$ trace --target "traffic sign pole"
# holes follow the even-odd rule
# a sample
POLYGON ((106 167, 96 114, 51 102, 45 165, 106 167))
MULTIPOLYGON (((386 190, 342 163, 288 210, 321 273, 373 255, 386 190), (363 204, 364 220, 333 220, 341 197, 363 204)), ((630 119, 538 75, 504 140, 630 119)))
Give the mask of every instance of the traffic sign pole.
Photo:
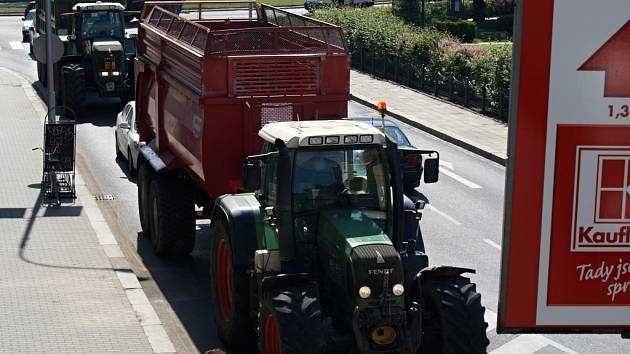
POLYGON ((52 22, 51 24, 52 16, 51 17, 52 9, 52 0, 45 0, 45 6, 46 50, 46 58, 48 90, 48 117, 52 117, 53 122, 57 122, 57 118, 55 108, 56 100, 55 96, 53 68, 52 51, 52 22))

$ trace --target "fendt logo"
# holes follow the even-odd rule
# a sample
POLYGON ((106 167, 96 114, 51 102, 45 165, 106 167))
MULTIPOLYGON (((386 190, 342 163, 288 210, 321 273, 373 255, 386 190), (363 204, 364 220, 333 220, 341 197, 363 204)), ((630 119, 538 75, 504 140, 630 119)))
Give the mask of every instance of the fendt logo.
POLYGON ((573 221, 571 249, 578 252, 601 251, 617 252, 622 251, 630 251, 630 147, 607 147, 577 146, 576 179, 573 208, 573 221))

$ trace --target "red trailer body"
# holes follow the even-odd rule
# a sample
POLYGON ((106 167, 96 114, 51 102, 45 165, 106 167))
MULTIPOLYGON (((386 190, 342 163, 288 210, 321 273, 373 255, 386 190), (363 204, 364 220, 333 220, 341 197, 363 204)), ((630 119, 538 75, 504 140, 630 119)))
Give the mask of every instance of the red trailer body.
POLYGON ((349 56, 341 28, 262 4, 257 10, 257 18, 249 20, 189 20, 156 6, 144 9, 138 31, 136 66, 136 97, 137 121, 140 138, 165 162, 163 170, 182 169, 207 192, 209 200, 223 194, 236 192, 241 185, 242 166, 247 156, 259 152, 261 141, 257 134, 262 125, 269 121, 328 119, 346 117, 349 94, 349 56))

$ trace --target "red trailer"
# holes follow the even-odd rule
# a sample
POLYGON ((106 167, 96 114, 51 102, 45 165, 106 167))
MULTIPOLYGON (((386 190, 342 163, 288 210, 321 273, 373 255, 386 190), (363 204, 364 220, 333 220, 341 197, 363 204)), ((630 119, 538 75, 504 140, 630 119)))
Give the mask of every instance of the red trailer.
MULTIPOLYGON (((272 121, 334 119, 346 116, 349 93, 349 55, 342 30, 338 27, 266 5, 256 8, 255 19, 202 19, 201 13, 192 20, 166 10, 157 3, 146 2, 139 24, 135 67, 137 123, 141 141, 145 142, 139 162, 138 190, 141 223, 145 234, 162 233, 167 224, 172 226, 177 218, 185 221, 186 229, 190 228, 189 213, 194 213, 194 204, 205 207, 211 206, 211 201, 223 194, 236 192, 242 186, 241 169, 247 156, 259 152, 261 141, 257 134, 263 124, 272 121), (165 221, 153 216, 162 203, 175 213, 187 213, 185 217, 174 215, 165 221), (161 183, 168 190, 152 199, 150 191, 153 183, 161 183)), ((153 240, 157 253, 186 252, 193 248, 189 243, 181 247, 172 245, 165 234, 163 245, 153 240)), ((200 6, 209 2, 184 2, 183 9, 200 6)), ((161 2, 170 6, 175 2, 161 2)))

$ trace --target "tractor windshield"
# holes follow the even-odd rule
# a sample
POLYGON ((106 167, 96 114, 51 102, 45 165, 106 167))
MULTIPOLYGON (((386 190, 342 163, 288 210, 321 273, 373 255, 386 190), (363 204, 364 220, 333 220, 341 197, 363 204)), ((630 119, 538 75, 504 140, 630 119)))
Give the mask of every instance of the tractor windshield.
POLYGON ((389 178, 386 172, 384 151, 379 147, 359 147, 361 148, 297 150, 294 157, 293 186, 294 213, 299 213, 334 208, 346 208, 366 210, 381 212, 387 212, 389 197, 389 178))
POLYGON ((124 34, 124 27, 120 11, 93 11, 91 12, 83 12, 81 18, 81 33, 83 38, 111 37, 116 38, 123 38, 124 34))

